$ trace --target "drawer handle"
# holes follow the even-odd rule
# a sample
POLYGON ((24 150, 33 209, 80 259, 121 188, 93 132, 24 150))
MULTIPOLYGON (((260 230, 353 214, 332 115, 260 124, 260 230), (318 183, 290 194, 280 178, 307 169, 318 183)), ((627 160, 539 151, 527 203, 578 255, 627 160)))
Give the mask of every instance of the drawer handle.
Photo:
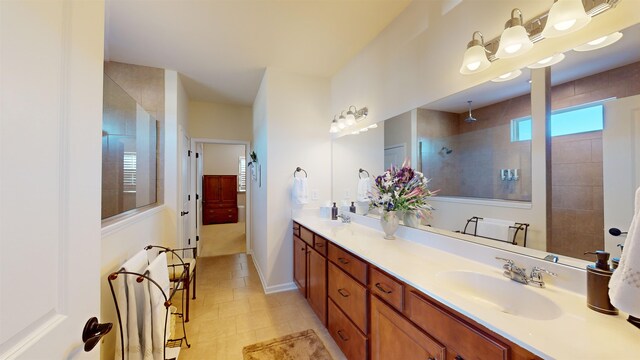
POLYGON ((464 360, 464 359, 461 355, 457 354, 459 355, 456 355, 455 360, 464 360))
POLYGON ((340 295, 344 297, 345 297, 345 298, 350 296, 350 294, 347 290, 343 288, 340 288, 337 290, 340 295))
POLYGON ((318 242, 317 247, 324 247, 324 244, 320 243, 319 244, 318 242))
POLYGON ((380 284, 379 282, 375 284, 375 287, 379 289, 381 291, 386 294, 390 294, 394 291, 390 290, 386 290, 381 286, 381 282, 380 284))
POLYGON ((349 339, 349 337, 347 337, 343 334, 342 330, 338 330, 337 333, 341 340, 344 341, 348 341, 349 339))
POLYGON ((338 260, 341 264, 345 265, 349 264, 349 261, 344 258, 340 257, 339 256, 338 260))
POLYGON ((428 357, 428 359, 426 360, 437 360, 433 357, 432 356, 428 357))

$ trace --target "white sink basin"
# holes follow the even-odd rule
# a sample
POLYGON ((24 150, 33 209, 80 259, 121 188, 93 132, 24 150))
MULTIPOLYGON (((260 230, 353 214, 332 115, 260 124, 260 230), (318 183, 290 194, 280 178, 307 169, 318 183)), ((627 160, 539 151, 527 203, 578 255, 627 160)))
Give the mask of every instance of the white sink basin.
POLYGON ((551 300, 538 293, 546 290, 542 289, 534 289, 506 278, 499 277, 468 271, 446 271, 437 274, 437 280, 454 292, 474 302, 479 303, 498 311, 520 317, 536 320, 551 320, 557 318, 562 314, 562 310, 551 300))

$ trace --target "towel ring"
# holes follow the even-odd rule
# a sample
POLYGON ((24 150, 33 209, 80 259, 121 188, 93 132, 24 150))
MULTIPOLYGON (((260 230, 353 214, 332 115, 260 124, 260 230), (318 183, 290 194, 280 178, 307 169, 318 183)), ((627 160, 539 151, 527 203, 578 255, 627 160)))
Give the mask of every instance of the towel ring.
POLYGON ((304 172, 306 178, 307 177, 308 177, 307 171, 299 167, 297 167, 294 172, 293 175, 295 178, 296 173, 300 172, 304 172))
POLYGON ((369 176, 370 178, 370 173, 369 175, 368 171, 365 170, 361 168, 360 167, 358 175, 360 179, 361 178, 362 179, 361 175, 362 173, 366 173, 368 179, 369 176))

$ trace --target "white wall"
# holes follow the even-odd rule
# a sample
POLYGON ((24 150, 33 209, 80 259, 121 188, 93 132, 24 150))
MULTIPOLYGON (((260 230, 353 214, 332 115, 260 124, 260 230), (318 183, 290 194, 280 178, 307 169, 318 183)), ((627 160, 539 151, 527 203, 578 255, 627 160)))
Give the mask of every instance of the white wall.
MULTIPOLYGON (((100 320, 117 323, 113 301, 106 278, 110 272, 117 271, 124 261, 142 249, 145 245, 153 244, 171 247, 176 247, 179 231, 178 213, 179 181, 178 130, 178 124, 186 124, 186 94, 175 71, 165 70, 165 137, 164 142, 159 142, 165 144, 164 182, 164 205, 159 206, 125 219, 102 229, 101 255, 101 303, 100 320)), ((105 341, 101 349, 101 360, 113 359, 116 330, 105 336, 105 341)))
POLYGON ((253 117, 251 107, 235 105, 194 101, 189 102, 189 134, 194 138, 220 139, 231 140, 251 141, 253 137, 253 129, 252 125, 253 117))
POLYGON ((254 146, 259 159, 262 167, 263 184, 254 197, 256 226, 254 234, 259 234, 253 246, 265 290, 269 292, 293 288, 292 275, 292 216, 291 187, 294 169, 298 166, 304 168, 308 174, 310 197, 315 191, 318 195, 318 200, 312 200, 304 207, 318 207, 320 199, 329 199, 331 187, 331 141, 328 129, 331 117, 329 113, 329 79, 292 74, 276 69, 268 68, 265 74, 254 107, 254 146), (258 218, 267 216, 267 223, 258 218), (266 196, 266 209, 263 205, 266 196))

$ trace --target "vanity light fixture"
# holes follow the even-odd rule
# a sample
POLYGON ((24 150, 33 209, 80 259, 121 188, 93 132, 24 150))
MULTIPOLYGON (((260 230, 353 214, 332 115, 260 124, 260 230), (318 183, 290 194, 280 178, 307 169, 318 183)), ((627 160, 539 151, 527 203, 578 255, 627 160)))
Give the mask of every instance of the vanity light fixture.
POLYGON ((373 124, 368 126, 368 129, 373 129, 378 127, 378 124, 376 123, 373 124))
POLYGON ((361 134, 362 132, 366 132, 370 129, 367 127, 360 129, 361 134))
POLYGON ((506 22, 505 29, 500 37, 499 46, 495 56, 497 58, 511 58, 522 54, 528 51, 533 47, 533 43, 530 39, 526 29, 524 29, 521 9, 512 9, 510 20, 506 22), (516 17, 516 11, 518 15, 516 17))
POLYGON ((487 51, 485 47, 484 40, 482 33, 476 30, 472 35, 472 40, 468 43, 467 48, 464 54, 462 66, 459 70, 461 74, 467 75, 482 71, 488 68, 491 64, 487 57, 487 51), (480 40, 476 39, 476 34, 478 34, 480 40))
POLYGON ((557 0, 552 6, 548 13, 547 22, 542 32, 542 36, 546 38, 552 38, 562 36, 571 33, 580 29, 587 25, 591 20, 591 16, 586 13, 582 0, 557 0))
POLYGON ((599 38, 598 38, 588 42, 587 43, 574 48, 573 50, 581 52, 594 50, 602 48, 612 44, 620 40, 624 35, 620 32, 616 32, 599 38))
POLYGON ((345 129, 347 126, 346 118, 341 114, 338 118, 338 128, 341 130, 345 129))
POLYGON ((532 64, 527 66, 530 69, 544 68, 545 67, 551 66, 560 62, 565 59, 565 55, 562 53, 557 53, 553 55, 542 59, 532 64))
POLYGON ((502 82, 511 80, 516 78, 521 75, 522 71, 518 69, 504 74, 496 78, 491 80, 493 82, 502 82))
POLYGON ((333 134, 334 133, 338 133, 340 130, 338 124, 338 122, 335 116, 331 123, 329 132, 333 134))

